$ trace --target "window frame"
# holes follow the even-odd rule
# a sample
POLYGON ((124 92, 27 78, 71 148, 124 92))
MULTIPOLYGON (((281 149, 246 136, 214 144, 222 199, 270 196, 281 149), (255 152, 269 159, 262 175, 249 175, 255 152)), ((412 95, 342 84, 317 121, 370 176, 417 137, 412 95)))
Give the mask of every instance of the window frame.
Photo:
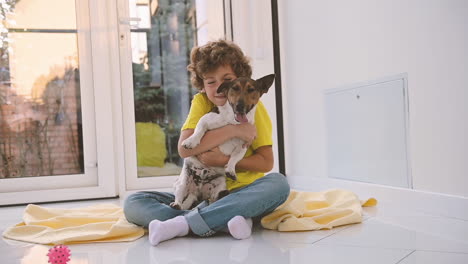
POLYGON ((111 94, 112 80, 106 77, 110 77, 110 70, 107 66, 110 57, 100 43, 105 42, 110 43, 109 35, 98 30, 109 24, 108 17, 101 14, 107 10, 108 2, 81 0, 76 0, 78 50, 80 66, 80 78, 85 160, 85 174, 0 179, 0 205, 5 205, 59 201, 98 198, 117 196, 116 179, 117 172, 114 167, 117 158, 107 153, 114 153, 115 143, 114 138, 112 108, 111 94), (93 87, 100 87, 100 89, 93 89, 93 87), (92 78, 97 76, 101 78, 92 78))

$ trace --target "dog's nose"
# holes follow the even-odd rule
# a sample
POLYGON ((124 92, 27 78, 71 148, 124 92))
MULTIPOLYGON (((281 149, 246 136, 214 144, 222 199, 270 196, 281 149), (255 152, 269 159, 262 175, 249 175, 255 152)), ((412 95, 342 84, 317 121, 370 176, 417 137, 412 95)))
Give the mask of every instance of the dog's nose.
POLYGON ((237 103, 236 110, 236 111, 241 113, 245 112, 245 102, 242 100, 241 100, 237 103))

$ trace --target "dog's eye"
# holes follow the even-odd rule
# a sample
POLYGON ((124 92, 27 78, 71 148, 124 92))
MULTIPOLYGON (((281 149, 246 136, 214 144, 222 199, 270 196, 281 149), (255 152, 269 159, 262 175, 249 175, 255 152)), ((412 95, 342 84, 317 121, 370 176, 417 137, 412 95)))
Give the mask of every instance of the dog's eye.
POLYGON ((248 91, 248 93, 250 93, 254 92, 255 89, 251 88, 249 88, 248 91))
POLYGON ((236 92, 240 90, 239 87, 235 86, 231 88, 233 89, 232 90, 236 91, 236 92))

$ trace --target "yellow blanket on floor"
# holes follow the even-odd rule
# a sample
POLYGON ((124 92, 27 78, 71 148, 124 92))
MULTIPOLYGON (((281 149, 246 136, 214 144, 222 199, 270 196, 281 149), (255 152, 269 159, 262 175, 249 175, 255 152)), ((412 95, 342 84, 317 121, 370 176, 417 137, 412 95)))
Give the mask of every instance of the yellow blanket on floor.
POLYGON ((67 244, 97 242, 117 242, 132 241, 137 239, 144 235, 144 229, 127 221, 121 207, 111 204, 102 204, 80 208, 67 209, 47 208, 31 204, 26 207, 23 217, 24 222, 20 223, 13 227, 7 229, 2 235, 6 238, 27 242, 43 244, 67 244))
POLYGON ((292 190, 287 200, 274 211, 268 215, 262 218, 261 223, 264 228, 281 231, 305 231, 325 229, 330 229, 337 226, 362 222, 362 206, 376 206, 377 200, 373 198, 361 202, 358 197, 352 192, 344 190, 335 189, 321 192, 304 192, 292 190))

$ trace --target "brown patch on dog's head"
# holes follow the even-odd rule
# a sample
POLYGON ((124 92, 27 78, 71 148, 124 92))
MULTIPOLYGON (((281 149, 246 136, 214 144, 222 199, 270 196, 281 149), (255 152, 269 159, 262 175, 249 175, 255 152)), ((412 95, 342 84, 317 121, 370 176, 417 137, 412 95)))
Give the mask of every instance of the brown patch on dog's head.
POLYGON ((268 91, 274 80, 275 76, 274 74, 270 74, 259 79, 255 80, 249 78, 241 77, 229 82, 223 82, 217 90, 218 93, 222 93, 226 94, 228 100, 235 114, 236 120, 241 123, 247 122, 246 114, 257 104, 261 96, 268 91))

